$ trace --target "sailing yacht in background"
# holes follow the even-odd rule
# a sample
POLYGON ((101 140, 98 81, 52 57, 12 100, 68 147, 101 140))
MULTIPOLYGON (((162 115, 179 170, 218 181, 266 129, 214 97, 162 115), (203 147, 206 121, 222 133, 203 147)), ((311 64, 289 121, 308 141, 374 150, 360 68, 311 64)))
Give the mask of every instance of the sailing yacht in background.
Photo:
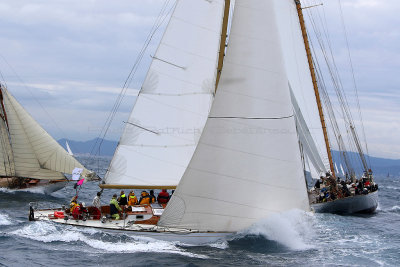
POLYGON ((71 149, 70 148, 68 141, 67 140, 65 144, 66 144, 67 151, 69 155, 73 156, 73 153, 71 149))
MULTIPOLYGON (((151 66, 104 180, 100 187, 112 189, 176 189, 167 205, 139 205, 127 210, 121 220, 86 218, 82 220, 69 219, 69 210, 60 215, 57 210, 34 210, 34 219, 72 225, 124 231, 165 240, 178 240, 189 243, 203 243, 220 239, 249 227, 260 220, 273 214, 294 209, 310 211, 305 175, 305 160, 313 163, 312 175, 333 171, 329 145, 326 141, 324 120, 321 114, 317 88, 310 72, 312 68, 301 25, 301 9, 299 0, 235 0, 228 45, 225 51, 225 41, 230 10, 230 1, 178 0, 165 33, 154 57, 151 66)), ((110 207, 103 206, 102 213, 110 213, 110 207)))
POLYGON ((63 174, 71 174, 75 168, 83 168, 82 176, 88 179, 94 176, 92 172, 83 167, 79 162, 65 151, 32 117, 16 100, 10 93, 5 86, 0 84, 0 132, 0 187, 16 189, 43 188, 45 193, 50 193, 58 190, 64 187, 68 181, 63 174))

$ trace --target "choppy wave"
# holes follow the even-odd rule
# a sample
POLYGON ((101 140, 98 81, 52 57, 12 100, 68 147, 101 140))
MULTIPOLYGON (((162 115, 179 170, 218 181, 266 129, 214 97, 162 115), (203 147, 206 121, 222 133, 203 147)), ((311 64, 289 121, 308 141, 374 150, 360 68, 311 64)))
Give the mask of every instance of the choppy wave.
POLYGON ((12 225, 13 224, 12 219, 8 216, 10 215, 4 214, 0 214, 0 226, 12 225))
POLYGON ((130 236, 123 234, 118 235, 113 234, 112 236, 99 230, 93 229, 80 229, 64 226, 57 227, 53 224, 46 222, 35 222, 22 228, 12 232, 10 234, 46 243, 57 242, 64 242, 68 243, 79 242, 83 243, 96 251, 104 252, 123 253, 136 253, 141 252, 162 253, 177 254, 189 257, 202 258, 208 258, 207 256, 191 253, 184 250, 178 247, 178 243, 166 242, 144 237, 130 236))
POLYGON ((262 236, 269 240, 275 241, 293 250, 306 250, 311 249, 314 247, 308 243, 313 235, 310 220, 312 220, 312 215, 313 214, 298 210, 292 210, 287 212, 277 213, 270 215, 269 217, 258 222, 249 228, 239 233, 237 237, 243 237, 247 235, 253 235, 262 236))
POLYGON ((18 189, 0 188, 0 192, 15 194, 14 193, 22 192, 26 192, 40 194, 45 194, 45 188, 43 187, 38 187, 34 188, 18 189))
POLYGON ((398 205, 394 206, 388 209, 388 211, 392 211, 399 212, 400 210, 400 206, 396 206, 398 205))
POLYGON ((398 187, 392 186, 388 185, 390 186, 384 186, 384 188, 394 190, 399 190, 400 188, 398 187))

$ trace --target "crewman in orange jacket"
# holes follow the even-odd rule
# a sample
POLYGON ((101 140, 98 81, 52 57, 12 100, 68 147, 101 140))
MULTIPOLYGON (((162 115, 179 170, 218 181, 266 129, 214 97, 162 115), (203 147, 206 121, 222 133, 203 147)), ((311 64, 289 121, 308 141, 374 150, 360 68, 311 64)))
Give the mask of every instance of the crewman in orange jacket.
POLYGON ((134 190, 130 191, 129 195, 128 196, 128 206, 133 206, 138 204, 138 200, 133 191, 134 190))
POLYGON ((142 191, 140 201, 139 199, 139 204, 150 204, 151 202, 151 198, 149 194, 145 191, 142 191))

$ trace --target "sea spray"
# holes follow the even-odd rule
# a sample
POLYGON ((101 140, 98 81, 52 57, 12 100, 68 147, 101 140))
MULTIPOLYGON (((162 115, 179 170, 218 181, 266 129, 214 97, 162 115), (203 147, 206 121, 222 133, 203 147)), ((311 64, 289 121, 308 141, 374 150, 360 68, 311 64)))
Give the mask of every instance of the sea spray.
POLYGON ((0 192, 5 193, 16 194, 14 193, 24 192, 40 194, 45 194, 45 188, 43 187, 28 188, 22 189, 14 189, 6 188, 2 187, 1 189, 0 187, 0 192))
POLYGON ((12 225, 13 223, 10 217, 8 216, 10 215, 5 214, 1 214, 0 212, 0 226, 3 226, 12 225))
POLYGON ((293 250, 305 250, 313 248, 310 244, 308 244, 312 237, 312 214, 299 210, 292 210, 287 212, 275 213, 256 223, 249 228, 239 233, 239 235, 257 235, 262 236, 269 240, 275 241, 293 250))
POLYGON ((20 229, 13 231, 10 234, 46 243, 57 242, 75 243, 80 242, 87 246, 89 248, 91 248, 90 252, 97 252, 101 253, 105 252, 122 253, 136 253, 143 252, 162 253, 179 254, 183 256, 198 258, 208 258, 207 256, 191 253, 184 250, 178 247, 176 242, 170 242, 155 240, 151 238, 132 236, 124 234, 115 233, 111 235, 100 230, 88 229, 80 229, 73 227, 64 226, 56 227, 54 224, 46 222, 34 222, 20 229))

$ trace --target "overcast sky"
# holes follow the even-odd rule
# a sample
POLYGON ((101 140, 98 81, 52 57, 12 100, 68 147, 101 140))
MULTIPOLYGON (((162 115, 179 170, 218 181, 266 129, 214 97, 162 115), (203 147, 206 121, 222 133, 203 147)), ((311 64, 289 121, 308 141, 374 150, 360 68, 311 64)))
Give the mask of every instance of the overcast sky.
MULTIPOLYGON (((64 137, 77 140, 87 140, 97 137, 120 90, 165 0, 60 0, 56 1, 40 0, 0 0, 0 70, 11 92, 18 100, 49 133, 57 139, 64 137)), ((392 158, 400 158, 400 96, 397 90, 400 83, 400 15, 400 0, 341 0, 346 24, 369 148, 371 155, 392 158)), ((323 2, 325 12, 334 41, 335 54, 339 68, 343 69, 345 82, 350 82, 347 52, 341 29, 338 0, 304 0, 304 5, 323 2)), ((126 96, 107 138, 118 141, 123 125, 122 121, 127 118, 150 61, 150 55, 155 52, 162 29, 152 43, 126 96)))

